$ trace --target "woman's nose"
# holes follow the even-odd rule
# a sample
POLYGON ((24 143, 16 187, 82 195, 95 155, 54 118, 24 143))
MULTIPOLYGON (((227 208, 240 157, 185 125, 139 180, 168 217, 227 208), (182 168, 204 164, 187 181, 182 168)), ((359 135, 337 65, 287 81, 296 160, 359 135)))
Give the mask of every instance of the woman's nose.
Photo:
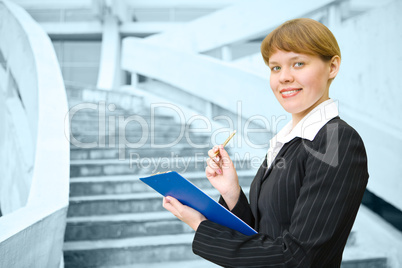
POLYGON ((282 68, 281 71, 280 76, 279 78, 281 83, 288 83, 293 81, 293 76, 291 70, 287 68, 282 68))

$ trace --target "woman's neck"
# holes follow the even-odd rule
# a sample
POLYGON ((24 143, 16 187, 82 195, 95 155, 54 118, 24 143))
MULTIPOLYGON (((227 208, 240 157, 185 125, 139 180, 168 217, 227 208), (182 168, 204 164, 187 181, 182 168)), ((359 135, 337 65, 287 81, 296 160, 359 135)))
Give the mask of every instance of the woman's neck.
POLYGON ((325 98, 321 99, 307 109, 299 113, 293 114, 292 115, 292 129, 310 112, 316 107, 325 101, 330 99, 327 95, 325 98))

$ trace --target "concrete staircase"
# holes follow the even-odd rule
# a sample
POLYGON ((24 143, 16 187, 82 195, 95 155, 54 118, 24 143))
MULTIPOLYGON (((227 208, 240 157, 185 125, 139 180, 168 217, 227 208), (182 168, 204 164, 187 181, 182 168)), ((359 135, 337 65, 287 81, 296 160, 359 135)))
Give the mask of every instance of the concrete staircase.
MULTIPOLYGON (((175 145, 164 148, 153 148, 176 140, 183 125, 177 122, 173 117, 157 113, 151 123, 151 117, 141 98, 119 92, 108 92, 91 89, 79 89, 69 88, 68 93, 70 107, 92 104, 92 108, 80 109, 73 116, 71 126, 71 135, 78 141, 85 143, 78 146, 71 143, 71 156, 70 203, 65 236, 64 255, 65 267, 217 267, 192 253, 191 245, 194 233, 190 228, 162 208, 162 197, 137 178, 161 171, 175 170, 181 173, 214 198, 218 199, 218 193, 210 185, 204 174, 206 153, 209 147, 197 149, 189 145, 184 135, 175 145), (140 142, 147 130, 144 126, 145 121, 149 128, 154 121, 155 133, 148 131, 145 142, 139 148, 128 148, 122 145, 122 133, 126 134, 123 141, 133 147, 140 142), (127 118, 134 115, 140 116, 144 121, 138 120, 125 125, 124 129, 119 126, 119 117, 127 118), (98 143, 92 148, 79 148, 87 146, 92 142, 98 143), (115 105, 115 109, 103 108, 111 105, 115 105)), ((388 267, 387 256, 381 245, 375 246, 373 242, 367 242, 367 237, 372 236, 372 241, 380 241, 380 237, 374 237, 366 227, 368 221, 377 229, 376 220, 363 208, 363 215, 357 218, 355 226, 346 246, 342 267, 347 268, 374 267, 382 268, 388 267)), ((234 162, 238 170, 241 184, 246 192, 255 174, 249 162, 238 162, 234 162)), ((210 136, 192 133, 188 133, 193 143, 208 143, 210 136)))
MULTIPOLYGON (((185 136, 174 145, 167 148, 152 148, 170 143, 177 139, 183 126, 172 117, 158 114, 153 117, 155 128, 154 134, 142 127, 137 120, 125 125, 125 138, 134 147, 141 139, 143 133, 148 131, 146 142, 140 148, 121 148, 122 137, 118 135, 124 130, 118 125, 120 115, 126 117, 138 115, 148 124, 149 130, 151 125, 151 117, 145 106, 143 108, 141 99, 128 94, 85 89, 85 90, 70 88, 68 92, 70 107, 80 105, 87 108, 89 102, 95 107, 77 110, 71 120, 71 136, 86 146, 92 142, 98 143, 92 148, 81 148, 82 146, 71 144, 71 165, 70 202, 67 225, 65 236, 64 259, 66 267, 161 267, 158 265, 181 267, 203 267, 214 266, 193 254, 191 247, 193 230, 162 208, 162 197, 137 178, 161 171, 176 170, 182 174, 217 200, 218 195, 216 190, 212 189, 204 174, 206 154, 209 148, 196 149, 189 145, 185 136), (135 106, 122 108, 119 102, 130 99, 135 106), (109 110, 110 104, 116 105, 115 109, 109 110), (106 121, 103 127, 102 119, 106 121)), ((240 170, 241 183, 246 187, 250 184, 255 172, 247 164, 241 163, 244 170, 240 170)), ((193 143, 208 143, 209 136, 200 134, 188 133, 193 143)))

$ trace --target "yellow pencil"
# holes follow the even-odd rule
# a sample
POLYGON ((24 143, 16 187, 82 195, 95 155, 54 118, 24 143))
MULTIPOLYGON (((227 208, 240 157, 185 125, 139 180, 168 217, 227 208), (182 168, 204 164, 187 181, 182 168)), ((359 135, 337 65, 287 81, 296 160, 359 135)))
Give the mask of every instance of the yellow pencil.
MULTIPOLYGON (((225 141, 222 145, 223 145, 224 148, 227 144, 232 138, 236 133, 236 130, 234 130, 231 134, 225 141)), ((215 152, 215 157, 219 152, 219 150, 215 152)))

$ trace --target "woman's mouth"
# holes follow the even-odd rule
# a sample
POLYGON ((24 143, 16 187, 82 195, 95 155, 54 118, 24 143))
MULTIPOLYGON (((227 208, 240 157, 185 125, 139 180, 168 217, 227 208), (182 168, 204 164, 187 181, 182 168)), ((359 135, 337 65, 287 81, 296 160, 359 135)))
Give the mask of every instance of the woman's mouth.
POLYGON ((302 88, 297 89, 293 88, 289 88, 287 89, 282 89, 280 92, 283 98, 287 98, 292 97, 298 94, 302 89, 302 88))

